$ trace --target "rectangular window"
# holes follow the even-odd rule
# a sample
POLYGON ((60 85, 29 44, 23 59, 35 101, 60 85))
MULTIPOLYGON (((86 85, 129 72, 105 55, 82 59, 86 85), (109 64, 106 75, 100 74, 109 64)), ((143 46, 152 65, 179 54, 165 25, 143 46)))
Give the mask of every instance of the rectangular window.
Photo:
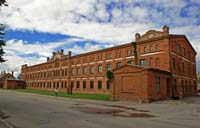
POLYGON ((83 74, 87 74, 87 68, 85 67, 83 67, 83 74))
POLYGON ((180 53, 180 45, 178 43, 176 46, 176 52, 179 53, 180 53))
POLYGON ((147 66, 146 59, 141 59, 140 62, 141 66, 147 66))
POLYGON ((86 89, 86 81, 83 81, 83 89, 86 89))
POLYGON ((99 80, 98 83, 98 89, 102 89, 102 81, 99 80))
POLYGON ((98 61, 101 61, 102 59, 102 55, 98 55, 98 61))
POLYGON ((102 73, 102 65, 98 65, 98 73, 102 73))
POLYGON ((116 65, 117 68, 121 67, 122 63, 121 62, 117 62, 116 65))
POLYGON ((150 58, 149 61, 149 66, 153 66, 153 58, 150 58))
POLYGON ((156 44, 156 51, 159 51, 159 46, 160 45, 156 44))
POLYGON ((154 51, 153 50, 153 48, 151 44, 149 47, 150 52, 154 51))
POLYGON ((107 71, 110 71, 112 69, 111 64, 107 64, 107 71))
POLYGON ((155 67, 159 68, 160 66, 160 59, 158 58, 156 58, 155 63, 155 67))
POLYGON ((80 68, 77 68, 77 74, 80 75, 80 68))
POLYGON ((183 46, 183 54, 185 57, 186 51, 185 53, 185 48, 183 46))
POLYGON ((146 47, 144 47, 144 53, 148 52, 147 51, 146 47))
POLYGON ((94 81, 90 81, 90 89, 93 89, 94 87, 94 81))
POLYGON ((74 88, 74 84, 72 80, 71 83, 71 88, 74 88))
POLYGON ((156 77, 156 91, 158 95, 160 92, 160 77, 156 77))
POLYGON ((172 64, 174 71, 176 69, 176 65, 175 58, 172 58, 172 64))
POLYGON ((177 82, 175 78, 174 81, 174 91, 177 92, 177 82))
POLYGON ((108 81, 106 81, 106 89, 110 89, 110 82, 108 81))
POLYGON ((90 73, 93 74, 94 74, 94 66, 91 66, 90 69, 90 73))
POLYGON ((81 82, 77 81, 76 86, 76 88, 80 88, 80 83, 81 82))
POLYGON ((75 69, 72 69, 72 75, 75 75, 75 69))

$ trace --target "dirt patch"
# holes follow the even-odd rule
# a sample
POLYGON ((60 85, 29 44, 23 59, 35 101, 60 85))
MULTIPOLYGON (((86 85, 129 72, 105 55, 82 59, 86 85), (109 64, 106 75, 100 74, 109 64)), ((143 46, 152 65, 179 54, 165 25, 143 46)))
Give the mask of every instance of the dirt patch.
POLYGON ((122 106, 118 105, 107 105, 105 106, 111 107, 120 108, 134 111, 143 112, 151 112, 148 110, 140 110, 135 108, 122 106))
MULTIPOLYGON (((147 118, 156 117, 154 116, 149 114, 141 113, 130 113, 120 109, 104 109, 89 107, 74 107, 72 108, 82 112, 89 114, 93 114, 104 115, 109 115, 117 117, 125 117, 140 118, 147 118)), ((133 109, 132 107, 131 111, 133 109)))
POLYGON ((7 115, 3 112, 0 112, 0 118, 3 119, 10 118, 12 116, 7 115))

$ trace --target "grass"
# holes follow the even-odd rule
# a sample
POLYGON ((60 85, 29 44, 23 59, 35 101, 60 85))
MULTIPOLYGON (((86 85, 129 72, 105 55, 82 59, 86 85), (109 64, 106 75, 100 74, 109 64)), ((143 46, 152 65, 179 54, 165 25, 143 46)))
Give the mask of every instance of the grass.
MULTIPOLYGON (((59 92, 58 95, 58 97, 74 98, 85 99, 100 100, 108 101, 109 99, 109 95, 101 94, 94 94, 78 93, 74 93, 71 95, 69 95, 65 92, 59 92)), ((10 89, 8 90, 22 92, 27 93, 31 93, 45 95, 54 96, 54 92, 52 91, 39 90, 25 89, 10 89)))

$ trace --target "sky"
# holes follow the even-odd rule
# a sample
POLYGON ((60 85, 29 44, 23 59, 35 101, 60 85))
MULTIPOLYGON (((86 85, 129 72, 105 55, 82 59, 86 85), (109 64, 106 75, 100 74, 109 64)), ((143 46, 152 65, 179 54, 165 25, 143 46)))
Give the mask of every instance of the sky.
POLYGON ((65 53, 70 50, 73 55, 110 47, 135 41, 135 33, 143 34, 147 31, 153 29, 161 31, 163 26, 166 25, 170 27, 170 34, 182 34, 186 35, 197 53, 196 60, 197 58, 197 69, 200 71, 200 25, 200 0, 7 0, 9 7, 1 7, 0 14, 0 23, 3 23, 6 27, 5 34, 6 45, 4 49, 6 53, 4 57, 7 61, 4 63, 0 64, 0 70, 14 71, 15 75, 19 74, 21 70, 21 65, 25 64, 32 65, 45 62, 47 57, 51 57, 53 52, 63 48, 65 53))

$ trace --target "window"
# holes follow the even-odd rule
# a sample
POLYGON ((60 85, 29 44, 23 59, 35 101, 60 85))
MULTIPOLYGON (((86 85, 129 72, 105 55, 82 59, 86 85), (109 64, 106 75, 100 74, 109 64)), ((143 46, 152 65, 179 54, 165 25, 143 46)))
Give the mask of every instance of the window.
POLYGON ((184 62, 182 62, 182 73, 184 73, 184 62))
POLYGON ((107 71, 110 71, 112 69, 111 64, 107 64, 107 71))
POLYGON ((83 74, 87 74, 87 68, 85 67, 83 67, 83 74))
POLYGON ((94 66, 91 66, 90 69, 90 73, 93 74, 94 74, 94 66))
POLYGON ((71 83, 71 88, 74 88, 74 85, 72 80, 71 83))
POLYGON ((133 61, 132 60, 128 60, 127 63, 127 64, 131 64, 129 65, 133 64, 133 61))
POLYGON ((108 81, 106 81, 106 89, 110 89, 110 82, 108 81))
POLYGON ((185 48, 183 46, 183 54, 185 57, 186 51, 185 53, 185 48))
POLYGON ((176 69, 176 65, 175 58, 172 58, 172 64, 174 71, 176 69))
POLYGON ((157 43, 156 45, 156 51, 160 50, 159 49, 159 47, 157 43))
POLYGON ((80 68, 77 69, 77 74, 80 75, 80 68))
POLYGON ((180 53, 180 45, 178 43, 176 46, 176 52, 179 53, 180 53))
POLYGON ((158 95, 160 92, 160 77, 156 77, 156 91, 158 95))
POLYGON ((121 62, 117 62, 116 65, 117 68, 121 67, 122 63, 121 62))
POLYGON ((147 51, 146 47, 144 47, 144 53, 148 52, 147 51))
POLYGON ((175 78, 174 81, 174 91, 177 92, 177 82, 175 78))
POLYGON ((102 89, 102 81, 99 80, 98 83, 98 89, 102 89))
POLYGON ((90 57, 90 62, 94 62, 94 57, 90 57))
POLYGON ((155 63, 155 67, 159 68, 160 66, 160 59, 158 58, 156 58, 155 63))
POLYGON ((116 54, 116 58, 120 58, 121 56, 121 51, 117 51, 116 54))
POLYGON ((141 61, 140 59, 140 64, 143 66, 147 66, 146 59, 142 59, 141 61))
POLYGON ((75 75, 75 69, 72 69, 72 75, 75 75))
POLYGON ((149 46, 150 52, 154 51, 153 50, 153 49, 152 45, 149 46))
POLYGON ((102 73, 102 65, 98 65, 98 73, 102 73))
POLYGON ((102 59, 102 55, 98 55, 98 61, 101 61, 102 59))
POLYGON ((112 59, 112 54, 111 53, 107 53, 106 56, 106 58, 107 60, 112 59))
POLYGON ((149 61, 149 66, 153 66, 153 58, 150 58, 149 61))
POLYGON ((94 81, 90 81, 90 89, 93 89, 94 87, 94 81))
POLYGON ((81 82, 77 81, 76 86, 76 88, 80 88, 80 83, 81 82))
POLYGON ((65 69, 65 76, 67 76, 67 69, 65 69))
POLYGON ((86 81, 83 81, 83 89, 87 88, 86 87, 86 81))

